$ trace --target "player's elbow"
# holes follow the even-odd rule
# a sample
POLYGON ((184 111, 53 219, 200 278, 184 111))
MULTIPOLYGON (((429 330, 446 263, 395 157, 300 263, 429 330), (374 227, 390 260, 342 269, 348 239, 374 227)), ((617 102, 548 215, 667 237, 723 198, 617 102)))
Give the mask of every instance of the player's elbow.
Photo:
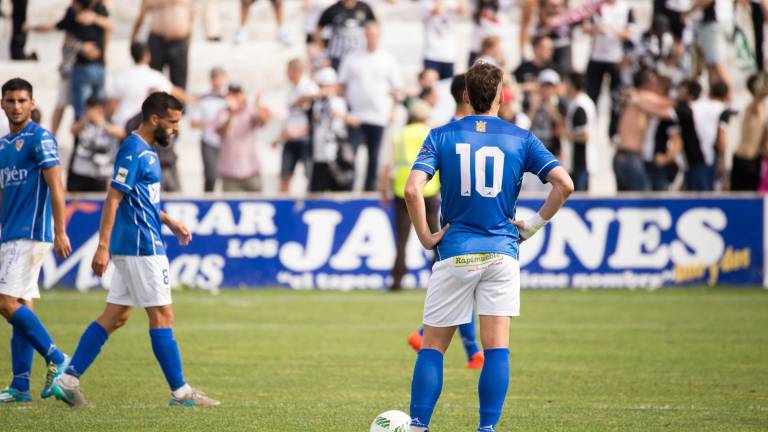
POLYGON ((405 187, 404 196, 406 201, 413 201, 418 200, 419 196, 421 192, 418 186, 412 182, 408 182, 405 187))
POLYGON ((573 181, 568 173, 563 173, 563 175, 559 176, 553 186, 558 189, 563 199, 567 199, 571 196, 575 189, 573 181))

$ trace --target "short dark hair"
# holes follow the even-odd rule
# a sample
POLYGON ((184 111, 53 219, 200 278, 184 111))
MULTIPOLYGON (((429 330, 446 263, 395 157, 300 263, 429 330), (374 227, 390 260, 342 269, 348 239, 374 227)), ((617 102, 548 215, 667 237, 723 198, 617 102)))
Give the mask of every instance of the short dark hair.
POLYGON ((656 72, 654 70, 647 68, 643 68, 637 72, 633 76, 633 85, 635 88, 639 88, 643 86, 649 82, 652 78, 656 76, 656 72))
POLYGON ((748 77, 747 82, 747 88, 751 95, 755 96, 759 94, 765 94, 768 87, 768 75, 764 72, 756 72, 748 77))
POLYGON ((716 99, 723 99, 727 98, 729 92, 729 88, 727 84, 721 80, 719 80, 711 85, 710 90, 710 97, 716 99))
POLYGON ((466 79, 465 74, 458 74, 453 77, 451 84, 450 91, 452 96, 457 106, 463 102, 463 94, 466 89, 466 79))
POLYGON ((135 63, 139 62, 144 58, 148 51, 147 45, 141 42, 136 41, 131 43, 130 48, 130 52, 131 56, 135 63))
POLYGON ((688 79, 683 81, 680 85, 681 87, 685 88, 687 92, 691 99, 695 100, 699 98, 701 94, 702 90, 702 85, 696 80, 692 79, 688 79))
POLYGON ((90 107, 101 106, 105 104, 106 103, 105 99, 97 95, 93 95, 86 100, 86 107, 90 107))
POLYGON ((547 35, 537 35, 532 38, 531 42, 533 47, 537 46, 542 42, 547 39, 552 39, 547 35))
POLYGON ((567 80, 575 90, 579 92, 584 90, 586 81, 585 74, 573 71, 567 74, 567 80))
POLYGON ((169 110, 183 111, 183 104, 175 97, 165 92, 153 92, 145 100, 142 105, 141 111, 142 115, 142 121, 147 121, 151 115, 156 115, 162 118, 167 118, 169 110))
POLYGON ((503 78, 503 72, 499 67, 485 62, 476 62, 466 73, 466 88, 468 93, 470 105, 478 113, 484 113, 490 111, 492 104, 498 93, 499 86, 503 78))
POLYGON ((27 81, 21 78, 12 78, 4 83, 2 87, 2 97, 5 97, 6 92, 23 90, 27 91, 30 97, 33 97, 33 88, 31 84, 27 81))

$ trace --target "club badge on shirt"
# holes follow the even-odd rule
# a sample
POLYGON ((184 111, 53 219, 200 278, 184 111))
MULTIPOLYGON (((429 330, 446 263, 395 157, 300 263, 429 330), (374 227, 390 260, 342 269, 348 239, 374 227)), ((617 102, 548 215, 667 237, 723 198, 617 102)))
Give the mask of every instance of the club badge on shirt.
POLYGON ((18 139, 15 144, 16 150, 19 151, 21 150, 24 144, 24 140, 22 139, 18 139))
POLYGON ((486 128, 487 122, 485 121, 476 121, 475 124, 476 132, 480 132, 484 133, 486 132, 486 128))

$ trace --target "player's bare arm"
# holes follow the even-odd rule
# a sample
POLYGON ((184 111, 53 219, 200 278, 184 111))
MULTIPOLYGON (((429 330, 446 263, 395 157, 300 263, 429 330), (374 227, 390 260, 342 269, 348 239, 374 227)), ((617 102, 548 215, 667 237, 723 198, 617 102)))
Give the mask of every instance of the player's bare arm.
POLYGON ((192 238, 192 234, 186 225, 173 219, 165 212, 161 211, 160 213, 162 221, 174 234, 177 238, 180 245, 185 246, 191 242, 192 238))
POLYGON ((520 234, 520 240, 523 241, 531 237, 549 221, 562 207, 574 190, 574 185, 570 176, 563 167, 559 166, 550 171, 547 175, 546 180, 552 184, 552 188, 545 202, 539 211, 533 216, 527 220, 515 220, 511 222, 518 228, 520 234))
POLYGON ((52 210, 54 226, 54 249, 57 255, 62 259, 66 258, 71 254, 72 250, 71 244, 66 232, 66 220, 65 213, 66 211, 64 197, 64 189, 61 177, 61 169, 58 165, 43 170, 43 176, 50 190, 52 210))
POLYGON ((109 263, 110 257, 109 247, 110 245, 110 239, 115 220, 117 210, 124 195, 124 193, 114 188, 110 187, 105 200, 100 223, 99 234, 99 241, 97 249, 92 261, 92 269, 97 276, 101 277, 106 270, 109 263))
POLYGON ((418 170, 412 170, 405 186, 405 199, 409 215, 414 227, 419 240, 424 248, 430 250, 434 248, 440 241, 448 229, 450 224, 443 226, 439 232, 435 233, 431 232, 428 225, 426 215, 426 211, 423 194, 423 190, 429 180, 428 173, 418 170))

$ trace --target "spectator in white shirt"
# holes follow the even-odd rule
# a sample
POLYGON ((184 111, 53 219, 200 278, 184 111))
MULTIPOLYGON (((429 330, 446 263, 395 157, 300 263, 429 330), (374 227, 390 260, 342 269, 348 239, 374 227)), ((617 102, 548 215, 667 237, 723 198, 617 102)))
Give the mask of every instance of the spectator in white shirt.
POLYGON ((309 139, 309 118, 308 109, 313 99, 318 96, 319 88, 305 72, 305 65, 299 58, 290 60, 287 66, 287 74, 290 84, 290 88, 287 95, 288 115, 285 121, 282 134, 283 142, 281 173, 281 183, 280 188, 282 192, 287 192, 296 166, 300 161, 304 166, 305 172, 308 172, 311 159, 311 153, 309 139))
POLYGON ((218 160, 221 138, 217 130, 217 123, 220 113, 227 109, 227 103, 225 98, 227 93, 227 74, 221 67, 214 67, 210 73, 210 82, 211 88, 209 92, 201 97, 191 113, 191 127, 202 128, 201 146, 204 175, 204 192, 210 192, 214 190, 218 172, 218 160))
POLYGON ((150 68, 149 64, 151 59, 150 53, 145 43, 133 42, 130 47, 131 55, 135 63, 132 67, 122 71, 112 80, 108 90, 109 104, 109 112, 112 112, 112 123, 124 127, 129 119, 139 112, 142 104, 151 90, 168 92, 183 101, 187 99, 183 90, 174 86, 167 77, 160 72, 150 68))
POLYGON ((620 65, 625 56, 624 43, 631 37, 630 28, 634 20, 631 8, 625 0, 608 0, 600 8, 590 24, 584 24, 584 31, 592 36, 592 49, 586 72, 587 79, 586 92, 597 105, 604 77, 608 75, 610 80, 611 104, 611 113, 609 129, 609 136, 612 137, 617 134, 620 111, 621 89, 621 74, 620 65))
POLYGON ((344 93, 350 108, 350 116, 348 121, 350 125, 349 138, 356 152, 360 144, 365 143, 368 150, 368 161, 364 187, 366 191, 375 191, 377 174, 379 151, 384 129, 392 120, 399 92, 402 86, 399 68, 393 56, 379 47, 380 33, 378 25, 374 22, 370 22, 365 27, 366 48, 349 54, 340 65, 339 80, 344 87, 344 93))
POLYGON ((422 0, 422 7, 424 30, 424 69, 432 69, 437 71, 441 80, 451 78, 454 74, 454 64, 456 57, 456 44, 455 31, 451 22, 457 17, 465 14, 465 0, 422 0))

